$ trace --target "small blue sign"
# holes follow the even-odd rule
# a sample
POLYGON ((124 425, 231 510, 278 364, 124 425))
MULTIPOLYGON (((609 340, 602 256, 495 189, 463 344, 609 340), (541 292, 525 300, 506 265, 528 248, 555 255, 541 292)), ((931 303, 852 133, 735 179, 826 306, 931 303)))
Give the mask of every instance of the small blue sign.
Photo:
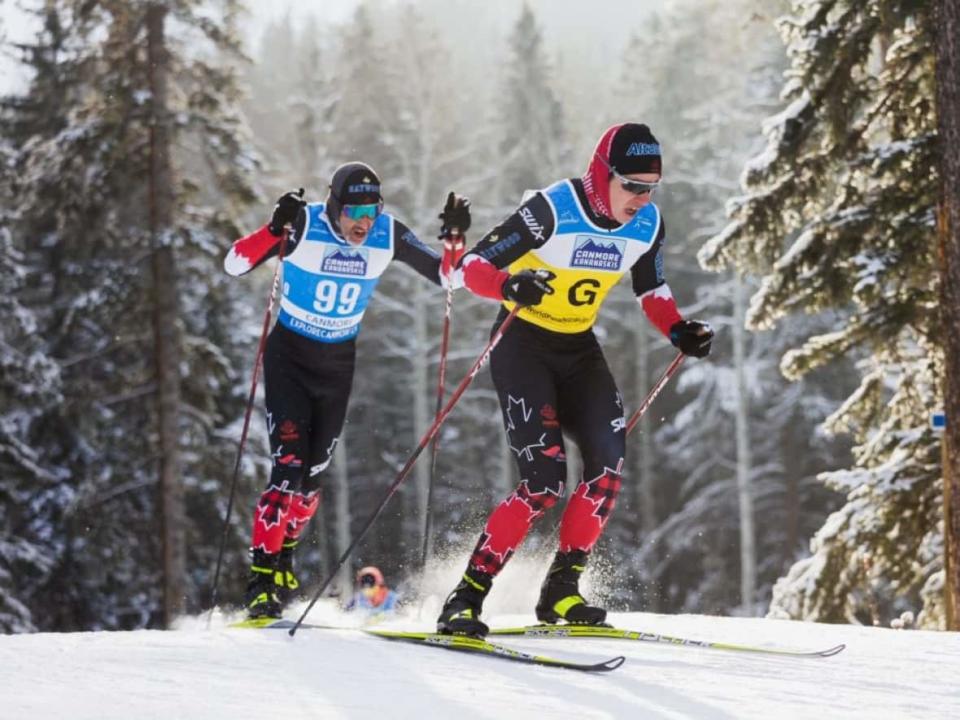
POLYGON ((944 412, 938 412, 931 415, 931 427, 936 430, 944 430, 946 427, 946 416, 944 412))

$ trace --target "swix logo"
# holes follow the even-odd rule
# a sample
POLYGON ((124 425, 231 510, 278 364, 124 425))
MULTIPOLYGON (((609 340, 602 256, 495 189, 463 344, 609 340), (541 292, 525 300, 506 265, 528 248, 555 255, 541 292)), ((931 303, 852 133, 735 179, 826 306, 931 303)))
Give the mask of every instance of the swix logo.
POLYGON ((626 422, 624 418, 620 417, 615 419, 610 422, 614 432, 619 432, 625 429, 626 425, 626 422))
POLYGON ((660 145, 657 144, 634 142, 627 148, 626 156, 638 156, 659 155, 661 154, 660 145))
POLYGON ((492 347, 488 346, 487 350, 481 356, 478 360, 472 371, 470 372, 469 376, 472 380, 479 372, 482 367, 488 362, 492 351, 492 347))
POLYGON ((535 239, 542 243, 544 241, 542 225, 537 221, 532 211, 526 207, 522 207, 519 212, 520 215, 526 225, 531 232, 535 239))

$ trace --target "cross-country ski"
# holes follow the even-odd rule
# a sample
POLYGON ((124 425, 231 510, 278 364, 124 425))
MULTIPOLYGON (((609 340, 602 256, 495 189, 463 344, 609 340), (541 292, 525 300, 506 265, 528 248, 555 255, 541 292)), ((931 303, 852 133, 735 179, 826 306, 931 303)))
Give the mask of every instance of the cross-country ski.
POLYGON ((960 0, 496 0, 0 0, 0 720, 145 720, 637 718, 658 720, 959 718, 960 572, 960 0))

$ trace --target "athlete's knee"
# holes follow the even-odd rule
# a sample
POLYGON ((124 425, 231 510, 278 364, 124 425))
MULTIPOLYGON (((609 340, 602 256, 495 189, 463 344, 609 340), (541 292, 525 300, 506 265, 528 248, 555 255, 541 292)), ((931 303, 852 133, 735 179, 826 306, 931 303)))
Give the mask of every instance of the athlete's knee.
POLYGON ((565 486, 563 477, 547 484, 541 483, 535 483, 528 480, 522 481, 513 494, 531 509, 532 520, 536 520, 563 497, 565 486))
POLYGON ((283 487, 287 488, 289 492, 299 492, 304 490, 306 475, 306 468, 302 460, 295 459, 282 462, 283 458, 274 457, 274 463, 270 477, 270 486, 275 487, 283 487))
POLYGON ((276 485, 271 484, 259 497, 255 510, 251 545, 254 549, 258 549, 272 554, 280 551, 287 525, 290 518, 290 510, 294 495, 286 484, 276 485))
POLYGON ((488 519, 480 539, 471 557, 470 566, 495 576, 509 560, 522 542, 535 521, 542 517, 546 510, 558 502, 562 486, 554 490, 531 491, 528 483, 524 480, 515 491, 495 508, 488 519))
POLYGON ((312 465, 303 476, 302 482, 300 484, 300 492, 308 496, 319 492, 321 487, 322 477, 322 472, 330 462, 312 465))
POLYGON ((560 527, 560 548, 563 553, 573 550, 590 551, 599 538, 615 506, 621 485, 621 477, 622 461, 613 468, 608 467, 594 476, 586 475, 579 484, 565 510, 560 527))
POLYGON ((600 466, 595 466, 591 469, 585 467, 583 476, 575 491, 575 495, 590 499, 595 502, 599 502, 606 514, 612 510, 622 485, 622 475, 623 459, 619 457, 617 461, 604 464, 600 466))
POLYGON ((625 456, 625 444, 622 433, 617 436, 611 436, 595 439, 586 447, 582 449, 584 476, 589 479, 607 470, 619 473, 625 456))
POLYGON ((268 418, 273 466, 271 474, 271 485, 279 487, 286 485, 292 492, 300 489, 308 465, 306 436, 302 423, 289 418, 275 419, 271 413, 268 418))
POLYGON ((528 466, 520 471, 523 481, 517 490, 525 488, 527 492, 536 495, 554 496, 558 499, 563 496, 566 480, 566 461, 537 462, 536 466, 528 466))

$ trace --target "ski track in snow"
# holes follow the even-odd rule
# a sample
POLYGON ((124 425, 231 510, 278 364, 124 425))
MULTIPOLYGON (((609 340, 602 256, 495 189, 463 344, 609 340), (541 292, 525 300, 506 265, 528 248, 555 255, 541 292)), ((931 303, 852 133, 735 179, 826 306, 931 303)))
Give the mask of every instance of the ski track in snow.
MULTIPOLYGON (((236 618, 217 616, 208 630, 206 616, 181 620, 178 630, 17 635, 0 638, 0 720, 113 720, 191 719, 218 720, 321 718, 453 718, 457 720, 519 718, 739 719, 834 718, 947 719, 960 718, 960 634, 892 630, 759 619, 614 613, 610 620, 619 627, 712 641, 814 650, 846 642, 846 650, 833 658, 788 658, 639 642, 592 639, 491 638, 512 648, 589 662, 624 654, 628 661, 613 673, 593 674, 518 664, 439 649, 392 643, 348 630, 302 630, 292 639, 285 631, 229 629, 225 625, 236 618)), ((343 625, 354 620, 320 604, 307 621, 343 625)), ((429 622, 398 618, 382 627, 430 631, 429 622)), ((488 617, 495 626, 519 625, 531 620, 520 614, 488 617)))

